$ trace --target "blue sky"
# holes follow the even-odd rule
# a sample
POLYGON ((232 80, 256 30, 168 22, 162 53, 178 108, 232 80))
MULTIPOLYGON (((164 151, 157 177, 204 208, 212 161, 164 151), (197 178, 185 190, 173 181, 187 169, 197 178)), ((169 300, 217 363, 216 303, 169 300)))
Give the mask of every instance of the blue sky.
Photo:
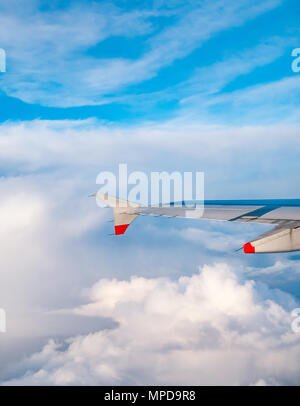
MULTIPOLYGON (((236 111, 246 120, 249 115, 253 117, 253 105, 260 97, 260 91, 266 97, 265 104, 277 109, 282 116, 288 115, 286 101, 299 103, 298 79, 291 69, 291 51, 298 46, 299 28, 297 18, 300 6, 296 0, 269 0, 263 3, 243 1, 237 3, 219 1, 214 3, 202 1, 140 2, 136 3, 124 1, 110 3, 102 2, 73 2, 55 1, 50 7, 49 2, 31 1, 28 9, 16 9, 11 1, 9 6, 2 2, 2 17, 1 46, 7 51, 7 73, 1 75, 1 121, 11 120, 54 119, 81 119, 92 117, 113 122, 136 122, 140 120, 160 120, 173 117, 187 111, 201 118, 209 117, 217 122, 236 119, 236 111), (273 83, 279 85, 284 79, 288 82, 278 90, 285 100, 285 109, 268 96, 266 86, 273 83), (38 24, 30 25, 31 19, 36 19, 38 24), (248 96, 257 89, 253 99, 248 96), (288 79, 294 91, 289 90, 288 79)), ((272 119, 267 111, 266 116, 259 116, 259 120, 272 119)))
POLYGON ((36 384, 247 384, 299 384, 300 338, 290 328, 292 308, 299 307, 299 257, 298 253, 249 256, 234 251, 268 228, 264 225, 221 223, 174 219, 137 218, 122 238, 110 238, 112 213, 100 208, 87 196, 98 189, 96 178, 100 171, 117 170, 119 163, 128 163, 128 171, 203 171, 205 175, 205 197, 212 199, 299 198, 300 102, 300 74, 292 71, 292 50, 300 47, 299 4, 296 0, 184 1, 51 1, 28 0, 25 8, 20 0, 0 1, 0 45, 7 53, 7 72, 0 74, 0 265, 0 307, 7 311, 8 332, 0 335, 0 381, 7 383, 36 384))

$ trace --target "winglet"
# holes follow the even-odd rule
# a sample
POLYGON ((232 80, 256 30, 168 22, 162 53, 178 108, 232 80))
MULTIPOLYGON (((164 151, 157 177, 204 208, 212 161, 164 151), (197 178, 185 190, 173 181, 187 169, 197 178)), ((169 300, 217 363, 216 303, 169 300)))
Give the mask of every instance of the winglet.
POLYGON ((120 225, 115 225, 115 235, 120 235, 124 234, 127 229, 129 225, 130 224, 124 224, 120 225))
POLYGON ((101 200, 105 202, 109 206, 113 209, 114 217, 115 231, 115 235, 123 235, 132 221, 138 216, 136 209, 141 206, 137 205, 139 204, 134 203, 114 197, 115 196, 110 196, 106 194, 96 193, 96 198, 101 200))

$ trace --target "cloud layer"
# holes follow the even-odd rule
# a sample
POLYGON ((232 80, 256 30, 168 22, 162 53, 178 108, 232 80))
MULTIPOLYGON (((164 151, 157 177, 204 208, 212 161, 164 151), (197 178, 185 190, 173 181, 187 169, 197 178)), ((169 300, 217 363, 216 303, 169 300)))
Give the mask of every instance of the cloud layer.
POLYGON ((19 370, 19 377, 5 384, 56 384, 60 385, 71 384, 196 384, 246 385, 264 382, 268 384, 299 384, 298 363, 300 352, 300 337, 292 332, 290 310, 296 304, 289 295, 260 288, 254 281, 240 282, 232 268, 225 264, 217 264, 213 266, 203 266, 199 274, 174 280, 167 278, 150 279, 132 276, 129 281, 102 279, 92 287, 89 294, 90 303, 79 308, 75 312, 88 316, 112 317, 119 325, 115 328, 69 339, 61 343, 51 340, 42 350, 24 361, 19 370))
POLYGON ((293 176, 297 158, 297 150, 291 151, 287 143, 298 145, 298 126, 225 127, 204 125, 181 118, 173 121, 122 128, 94 120, 80 121, 38 121, 23 123, 7 123, 0 126, 1 166, 0 242, 2 247, 0 262, 0 306, 7 310, 8 333, 2 336, 0 381, 38 384, 107 383, 214 383, 276 383, 294 383, 298 380, 294 361, 298 355, 298 335, 291 335, 289 310, 298 306, 291 296, 267 288, 268 284, 279 286, 298 295, 295 289, 300 279, 297 262, 284 256, 276 257, 245 258, 234 252, 242 243, 261 232, 261 226, 230 224, 218 224, 147 218, 137 219, 124 239, 114 239, 106 235, 111 232, 112 223, 106 223, 112 216, 109 210, 100 210, 88 195, 99 187, 94 183, 99 170, 116 169, 125 156, 130 170, 203 170, 207 172, 207 191, 212 198, 266 197, 266 183, 271 193, 286 197, 285 192, 297 193, 293 176), (267 161, 279 161, 283 150, 290 157, 289 164, 274 178, 274 168, 268 166, 267 161), (265 285, 242 281, 241 274, 250 279, 261 280, 265 285), (246 178, 236 173, 237 166, 245 171, 252 168, 246 178), (201 274, 194 275, 196 264, 201 264, 201 274), (254 170, 264 181, 251 176, 254 170), (248 196, 250 184, 255 195, 248 196), (212 265, 221 261, 232 265, 212 265), (229 364, 232 373, 224 373, 229 364), (20 361, 25 352, 30 357, 20 361), (90 293, 85 289, 94 285, 90 293), (274 141, 270 147, 268 137, 274 141), (262 149, 257 151, 258 142, 262 149))

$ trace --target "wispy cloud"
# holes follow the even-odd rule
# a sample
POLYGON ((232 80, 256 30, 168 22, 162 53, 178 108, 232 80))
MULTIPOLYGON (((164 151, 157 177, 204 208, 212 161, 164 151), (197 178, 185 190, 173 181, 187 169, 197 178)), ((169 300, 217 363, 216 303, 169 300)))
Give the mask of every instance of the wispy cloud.
MULTIPOLYGON (((232 92, 220 94, 206 100, 206 107, 208 112, 211 109, 223 109, 223 120, 225 115, 229 116, 231 121, 238 122, 243 116, 243 121, 248 123, 255 119, 259 122, 274 122, 279 120, 289 122, 299 122, 299 109, 298 104, 300 93, 300 76, 295 75, 275 81, 251 86, 244 89, 240 89, 232 92), (238 117, 233 113, 239 111, 238 117)), ((218 116, 221 120, 222 113, 218 116)))
MULTIPOLYGON (((291 37, 281 38, 276 37, 267 39, 250 49, 241 49, 220 61, 210 65, 195 69, 194 73, 189 79, 157 92, 121 96, 116 98, 116 101, 130 104, 137 109, 148 109, 161 102, 175 100, 179 103, 177 114, 182 115, 188 114, 202 117, 208 120, 223 120, 225 115, 229 120, 233 116, 237 122, 245 120, 245 110, 249 109, 251 114, 260 116, 258 110, 251 108, 250 101, 252 93, 253 103, 271 102, 275 106, 285 103, 286 107, 286 116, 291 117, 297 108, 297 102, 293 106, 290 99, 287 106, 285 94, 288 92, 297 94, 299 87, 297 85, 298 77, 288 77, 292 74, 288 65, 286 69, 286 78, 281 79, 281 82, 292 83, 292 89, 287 86, 278 86, 278 82, 264 82, 250 87, 246 85, 242 90, 239 86, 236 90, 227 91, 226 87, 236 79, 246 75, 261 67, 265 67, 284 55, 288 47, 296 43, 296 39, 291 37), (238 102, 244 102, 243 115, 236 115, 234 111, 229 109, 229 104, 233 107, 242 104, 238 102), (225 114, 211 111, 213 107, 222 105, 226 110, 225 114), (265 88, 266 98, 258 94, 259 89, 262 94, 265 88), (267 90, 272 88, 272 94, 267 90), (255 89, 258 95, 255 96, 255 89), (277 97, 273 98, 276 92, 277 97), (241 99, 244 94, 244 100, 241 99)), ((271 112, 266 118, 270 120, 270 116, 278 117, 271 112)))
MULTIPOLYGON (((257 68, 265 66, 271 63, 283 55, 287 47, 292 44, 296 43, 296 39, 290 38, 271 38, 249 49, 240 49, 237 55, 232 55, 221 61, 217 62, 212 65, 196 70, 195 74, 186 82, 182 84, 186 94, 193 95, 181 100, 181 102, 205 102, 205 97, 217 94, 227 85, 240 76, 248 74, 257 68)), ((286 73, 290 73, 288 69, 286 73)))
POLYGON ((53 11, 40 11, 33 6, 19 13, 15 13, 15 7, 4 6, 6 13, 0 17, 0 34, 3 44, 7 49, 10 60, 8 72, 1 82, 2 88, 10 95, 31 103, 64 107, 100 103, 106 102, 104 96, 123 89, 127 85, 137 83, 153 77, 163 67, 169 65, 177 59, 186 56, 214 35, 228 28, 241 25, 246 21, 259 15, 279 5, 280 0, 269 0, 264 2, 244 0, 237 3, 219 0, 214 3, 207 1, 197 3, 191 8, 180 7, 180 16, 176 16, 175 22, 150 38, 145 45, 148 49, 140 59, 132 60, 122 58, 106 59, 99 57, 87 56, 86 51, 91 47, 111 36, 133 36, 152 33, 153 27, 148 18, 158 16, 166 12, 161 10, 123 11, 111 5, 96 6, 91 5, 82 9, 78 4, 67 10, 53 11))

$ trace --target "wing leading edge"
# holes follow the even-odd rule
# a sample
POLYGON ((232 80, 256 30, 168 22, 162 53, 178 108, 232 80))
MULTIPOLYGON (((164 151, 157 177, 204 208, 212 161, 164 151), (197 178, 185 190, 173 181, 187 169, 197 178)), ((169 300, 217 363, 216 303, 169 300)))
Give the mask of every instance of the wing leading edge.
POLYGON ((102 200, 109 206, 113 208, 116 235, 124 234, 131 222, 139 215, 145 215, 215 220, 237 222, 258 223, 275 225, 275 227, 262 235, 244 245, 244 253, 267 253, 295 251, 300 250, 300 200, 296 199, 284 200, 216 201, 205 201, 201 209, 188 207, 184 204, 177 205, 173 203, 167 206, 151 207, 143 207, 135 203, 128 202, 114 197, 97 193, 96 198, 102 200))

